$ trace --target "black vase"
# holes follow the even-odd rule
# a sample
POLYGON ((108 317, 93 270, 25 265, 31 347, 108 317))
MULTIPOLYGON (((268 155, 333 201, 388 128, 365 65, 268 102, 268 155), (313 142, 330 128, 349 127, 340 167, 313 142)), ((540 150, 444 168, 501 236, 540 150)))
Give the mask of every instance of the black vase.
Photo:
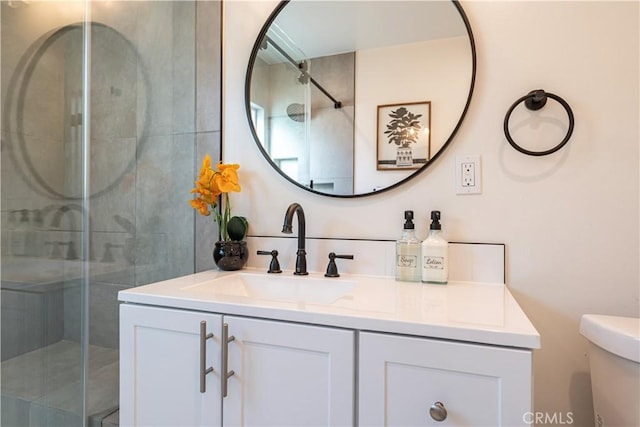
POLYGON ((213 252, 213 258, 215 263, 220 270, 231 271, 242 269, 246 263, 249 255, 247 247, 246 241, 216 241, 213 252))

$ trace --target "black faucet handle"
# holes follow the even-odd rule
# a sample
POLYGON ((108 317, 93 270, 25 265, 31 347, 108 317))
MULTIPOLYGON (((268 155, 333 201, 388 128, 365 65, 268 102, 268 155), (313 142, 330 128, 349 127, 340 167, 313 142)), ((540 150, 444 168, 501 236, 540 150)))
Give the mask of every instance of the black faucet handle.
POLYGON ((257 253, 259 255, 271 255, 272 257, 269 267, 268 273, 281 273, 282 271, 279 262, 277 258, 278 254, 278 250, 266 251, 258 250, 257 253))
POLYGON ((107 263, 115 262, 115 260, 111 251, 111 249, 114 245, 108 242, 104 244, 104 251, 103 256, 101 260, 101 262, 105 263, 109 262, 107 263))
POLYGON ((354 255, 338 255, 333 252, 328 254, 329 261, 329 265, 328 263, 326 274, 325 272, 325 277, 340 277, 335 260, 336 258, 341 259, 354 259, 354 255))
POLYGON ((113 244, 107 241, 104 245, 104 251, 103 256, 100 262, 105 263, 110 263, 115 262, 115 259, 111 250, 111 249, 116 248, 122 248, 125 246, 121 244, 113 244))
POLYGON ((69 241, 65 243, 62 243, 68 246, 67 251, 66 259, 69 260, 75 260, 79 259, 79 258, 76 251, 75 246, 73 241, 69 241))
POLYGON ((47 241, 43 244, 47 245, 51 245, 52 246, 52 250, 50 255, 50 259, 63 259, 61 250, 60 245, 64 243, 63 242, 53 241, 47 241))

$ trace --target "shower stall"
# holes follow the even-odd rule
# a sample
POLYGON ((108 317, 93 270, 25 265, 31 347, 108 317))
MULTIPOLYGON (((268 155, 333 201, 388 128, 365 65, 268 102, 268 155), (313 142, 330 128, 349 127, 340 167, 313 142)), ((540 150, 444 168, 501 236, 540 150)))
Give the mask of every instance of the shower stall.
POLYGON ((355 52, 344 52, 328 54, 320 53, 312 58, 275 21, 268 29, 257 52, 251 75, 251 120, 264 152, 281 172, 301 185, 330 194, 353 194, 354 146, 355 52))
POLYGON ((1 314, 0 426, 112 426, 118 424, 118 291, 212 267, 210 250, 195 235, 216 234, 213 224, 199 224, 189 203, 191 187, 204 151, 214 158, 220 157, 220 2, 188 1, 62 1, 4 0, 0 2, 1 160, 1 314))

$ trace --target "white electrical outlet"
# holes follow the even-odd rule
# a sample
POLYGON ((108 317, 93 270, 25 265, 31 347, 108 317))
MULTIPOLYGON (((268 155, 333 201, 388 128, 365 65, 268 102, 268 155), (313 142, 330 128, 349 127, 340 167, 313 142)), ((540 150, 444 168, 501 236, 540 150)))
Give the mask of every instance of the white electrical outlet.
POLYGON ((482 192, 481 187, 481 164, 479 155, 468 155, 464 156, 457 156, 455 163, 455 172, 456 194, 479 194, 482 192))

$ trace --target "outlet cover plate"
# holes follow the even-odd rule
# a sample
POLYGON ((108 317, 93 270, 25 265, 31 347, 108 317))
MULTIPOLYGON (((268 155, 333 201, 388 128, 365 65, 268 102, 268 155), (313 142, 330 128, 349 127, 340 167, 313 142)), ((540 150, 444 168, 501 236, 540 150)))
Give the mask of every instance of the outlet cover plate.
POLYGON ((460 156, 456 156, 455 163, 455 176, 456 194, 482 194, 481 165, 481 159, 480 155, 462 155, 460 156))

